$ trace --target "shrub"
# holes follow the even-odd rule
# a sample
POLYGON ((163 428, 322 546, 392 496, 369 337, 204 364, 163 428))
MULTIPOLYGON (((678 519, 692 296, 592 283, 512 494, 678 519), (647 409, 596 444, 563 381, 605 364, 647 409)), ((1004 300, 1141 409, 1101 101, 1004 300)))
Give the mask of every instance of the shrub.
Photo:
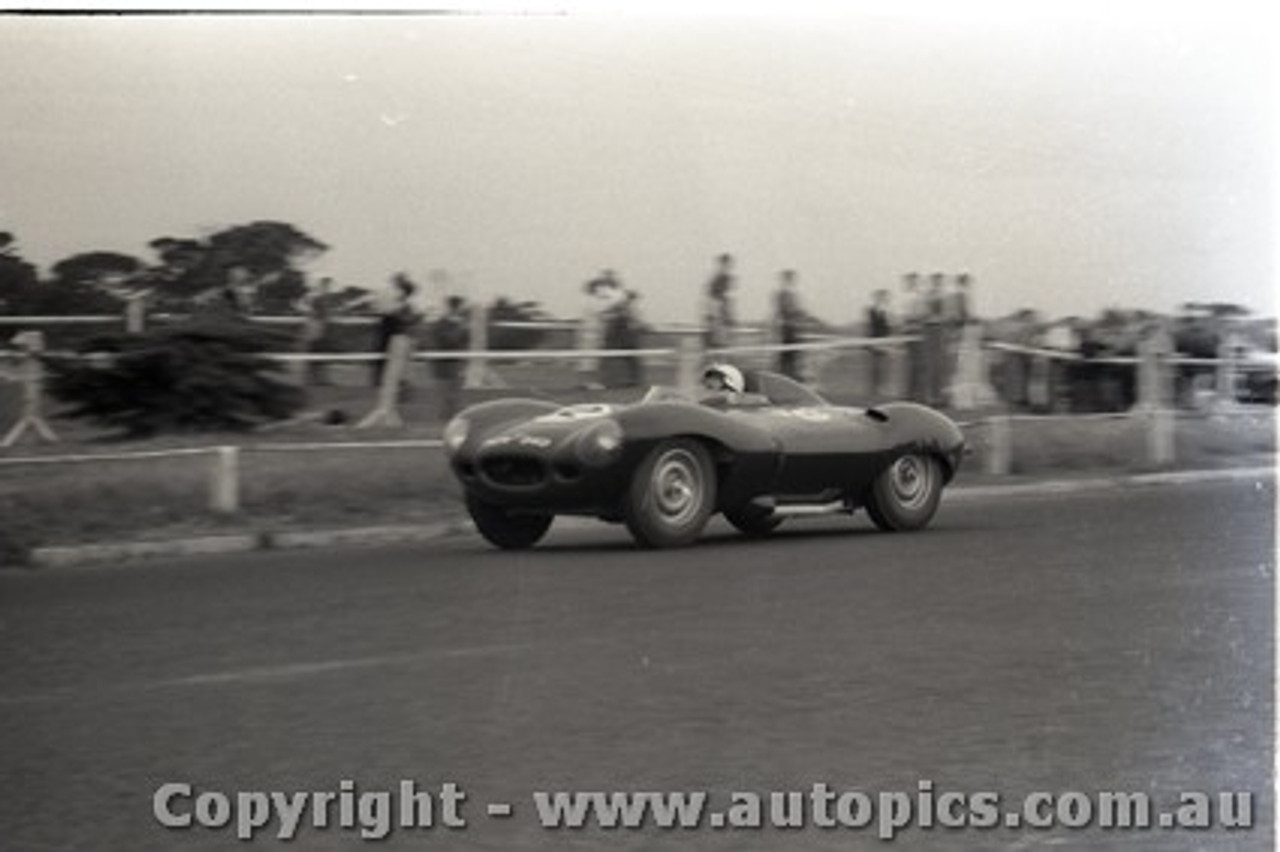
POLYGON ((237 320, 203 318, 179 325, 158 327, 139 335, 109 335, 92 340, 82 349, 100 356, 77 359, 51 358, 47 361, 51 375, 49 390, 53 397, 72 406, 64 415, 89 420, 124 433, 128 437, 144 437, 162 433, 247 430, 266 421, 291 417, 303 404, 303 392, 278 378, 285 365, 261 355, 266 350, 286 351, 291 345, 287 336, 237 320))

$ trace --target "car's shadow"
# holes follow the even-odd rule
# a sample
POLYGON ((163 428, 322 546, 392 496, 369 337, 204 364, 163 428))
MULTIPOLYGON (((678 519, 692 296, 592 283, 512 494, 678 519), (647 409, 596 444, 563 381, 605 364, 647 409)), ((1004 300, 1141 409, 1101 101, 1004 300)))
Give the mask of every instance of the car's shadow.
MULTIPOLYGON (((714 529, 704 534, 693 545, 672 552, 694 552, 715 549, 753 548, 790 542, 828 540, 832 539, 867 540, 891 536, 902 538, 958 532, 959 528, 950 525, 933 527, 910 533, 887 533, 870 526, 836 527, 832 526, 812 527, 797 525, 793 527, 784 527, 766 536, 749 536, 730 529, 714 529)), ((623 526, 602 524, 598 528, 590 530, 591 540, 555 540, 555 526, 551 527, 553 540, 539 544, 524 554, 568 554, 622 552, 657 554, 665 551, 658 549, 646 549, 638 547, 623 526)))

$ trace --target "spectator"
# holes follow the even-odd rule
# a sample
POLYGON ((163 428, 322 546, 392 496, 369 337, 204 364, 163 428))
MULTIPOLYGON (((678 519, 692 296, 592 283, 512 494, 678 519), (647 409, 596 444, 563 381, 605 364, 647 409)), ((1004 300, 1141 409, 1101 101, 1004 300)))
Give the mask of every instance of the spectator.
MULTIPOLYGON (((418 286, 403 273, 398 273, 392 277, 393 288, 390 293, 383 296, 378 311, 379 317, 375 332, 374 351, 385 354, 393 337, 406 334, 423 318, 412 302, 418 286)), ((381 385, 387 360, 384 356, 375 362, 372 377, 372 384, 376 387, 381 385)))
POLYGON ((924 299, 920 289, 920 275, 914 271, 903 276, 903 324, 902 333, 919 338, 907 344, 906 351, 908 378, 908 398, 917 401, 924 399, 925 376, 923 339, 921 339, 926 311, 924 299))
POLYGON ((1078 371, 1073 359, 1080 351, 1081 343, 1077 317, 1069 317, 1052 322, 1045 330, 1041 339, 1041 345, 1046 349, 1061 353, 1063 357, 1048 358, 1046 404, 1050 411, 1070 411, 1077 407, 1074 397, 1074 385, 1078 371))
POLYGON ((712 349, 731 345, 734 322, 734 314, 731 296, 735 283, 733 271, 735 261, 732 255, 725 253, 717 257, 717 269, 708 283, 703 313, 705 348, 712 349))
POLYGON ((970 319, 970 287, 971 279, 968 273, 962 273, 955 277, 953 289, 944 297, 943 312, 943 345, 944 353, 939 365, 941 386, 950 387, 953 381, 958 358, 959 349, 965 328, 970 319))
MULTIPOLYGON (((432 324, 432 337, 435 348, 440 351, 466 351, 470 345, 470 313, 462 297, 455 295, 447 298, 444 313, 432 324)), ((439 414, 441 421, 448 421, 458 412, 461 397, 465 366, 464 359, 433 359, 432 370, 440 396, 439 414)))
MULTIPOLYGON (((326 277, 320 279, 313 287, 309 287, 300 299, 296 302, 295 308, 304 316, 298 342, 299 351, 303 353, 314 353, 323 349, 328 333, 328 323, 331 311, 330 303, 333 279, 326 277)), ((307 361, 305 375, 307 384, 316 385, 331 385, 325 364, 315 361, 307 361)))
MULTIPOLYGON (((874 338, 888 337, 893 333, 889 313, 890 292, 882 288, 873 293, 872 302, 867 311, 867 336, 874 338)), ((870 395, 875 399, 881 395, 884 371, 885 350, 879 347, 871 347, 867 350, 870 357, 870 395)))
MULTIPOLYGON (((779 274, 780 285, 775 295, 775 322, 777 329, 779 342, 785 345, 800 343, 802 329, 805 322, 805 315, 799 304, 799 298, 796 292, 796 271, 787 268, 779 274)), ((802 356, 798 350, 783 350, 778 353, 777 367, 780 373, 797 380, 801 380, 802 356)))
MULTIPOLYGON (((578 349, 586 351, 600 349, 604 341, 606 319, 622 298, 621 287, 613 270, 606 269, 583 286, 586 297, 578 330, 577 343, 578 349)), ((602 387, 599 377, 600 360, 597 356, 585 355, 579 359, 578 368, 584 388, 598 389, 602 387)))
POLYGON ((942 403, 943 377, 947 353, 945 343, 945 308, 944 275, 938 271, 930 276, 930 285, 923 304, 924 310, 921 349, 923 403, 936 407, 942 403))
MULTIPOLYGON (((645 325, 639 315, 637 304, 639 297, 635 291, 626 290, 609 312, 605 322, 605 348, 613 350, 639 349, 645 325)), ((638 387, 644 382, 643 367, 639 356, 629 355, 608 358, 605 363, 606 385, 612 387, 638 387)))
POLYGON ((953 289, 948 300, 947 309, 947 320, 954 326, 962 327, 970 321, 972 315, 971 310, 971 276, 967 273, 961 273, 956 277, 953 289))

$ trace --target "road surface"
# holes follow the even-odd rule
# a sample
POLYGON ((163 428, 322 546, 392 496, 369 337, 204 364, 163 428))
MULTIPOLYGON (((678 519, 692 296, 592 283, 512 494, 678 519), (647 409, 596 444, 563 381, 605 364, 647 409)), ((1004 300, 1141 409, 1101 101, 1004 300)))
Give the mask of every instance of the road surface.
MULTIPOLYGON (((735 791, 905 791, 921 809, 923 793, 995 791, 1011 803, 1034 791, 1143 791, 1160 805, 1182 791, 1251 792, 1255 828, 1229 831, 905 828, 892 844, 905 849, 1271 849, 1275 492, 1270 480, 951 501, 924 534, 880 535, 862 518, 795 522, 770 541, 746 542, 718 525, 698 547, 678 552, 638 552, 619 528, 560 529, 540 549, 513 556, 461 537, 434 546, 245 554, 80 570, 0 574, 0 850, 244 849, 232 829, 165 829, 153 815, 153 795, 164 783, 190 783, 194 792, 282 791, 391 791, 406 779, 428 793, 454 782, 468 797, 456 806, 467 827, 446 828, 438 795, 434 828, 396 830, 375 849, 881 849, 875 827, 735 830, 551 830, 538 826, 533 791, 574 790, 735 791), (509 817, 488 817, 493 802, 511 804, 509 817)), ((325 850, 361 847, 360 830, 303 825, 290 849, 325 850)), ((276 822, 250 848, 273 848, 276 822)))

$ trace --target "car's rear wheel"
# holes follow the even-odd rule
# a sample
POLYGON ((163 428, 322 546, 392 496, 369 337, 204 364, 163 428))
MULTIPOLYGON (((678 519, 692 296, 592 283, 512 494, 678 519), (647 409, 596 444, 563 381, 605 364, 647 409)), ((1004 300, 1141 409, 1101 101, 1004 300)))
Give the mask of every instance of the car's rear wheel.
POLYGON ((731 525, 747 536, 754 537, 761 537, 769 535, 782 523, 783 518, 777 516, 767 509, 749 505, 725 509, 724 515, 731 525))
POLYGON ((923 528, 931 520, 939 505, 943 484, 942 470, 937 460, 931 456, 919 454, 908 454, 898 458, 878 476, 872 486, 866 504, 867 512, 878 528, 888 531, 908 531, 923 528))
POLYGON ((479 532, 488 542, 502 549, 514 550, 529 548, 538 542, 551 526, 554 516, 550 515, 513 513, 506 509, 486 502, 472 495, 466 497, 466 506, 479 532))
POLYGON ((672 439, 661 443, 649 453, 636 471, 629 486, 624 512, 624 519, 632 535, 641 546, 658 548, 684 546, 695 541, 705 526, 716 504, 716 480, 713 464, 707 449, 699 442, 689 439, 672 439))

